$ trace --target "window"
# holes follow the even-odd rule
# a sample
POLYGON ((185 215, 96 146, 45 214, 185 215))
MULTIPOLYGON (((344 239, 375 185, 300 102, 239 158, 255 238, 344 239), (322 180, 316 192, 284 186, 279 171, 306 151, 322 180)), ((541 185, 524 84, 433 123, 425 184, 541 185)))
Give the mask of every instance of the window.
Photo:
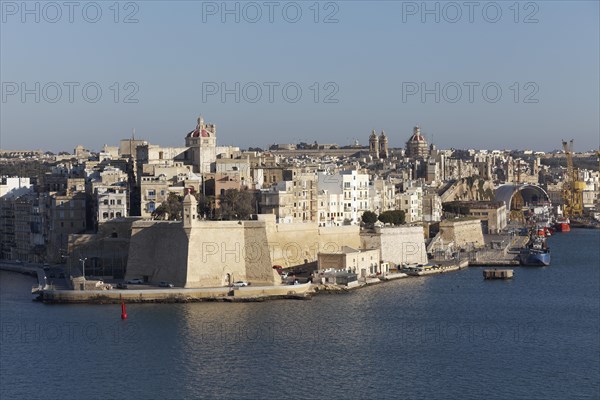
POLYGON ((104 205, 108 205, 109 203, 108 199, 104 199, 103 203, 104 205))
POLYGON ((110 200, 110 205, 115 205, 115 200, 113 199, 110 200))
POLYGON ((122 200, 120 199, 117 200, 117 205, 121 205, 122 204, 122 200))
POLYGON ((147 205, 148 212, 154 212, 155 210, 155 203, 153 202, 149 202, 147 205))
POLYGON ((154 190, 148 190, 148 197, 155 197, 156 193, 156 191, 154 190))
POLYGON ((104 212, 102 215, 103 220, 104 219, 108 219, 108 212, 104 212))

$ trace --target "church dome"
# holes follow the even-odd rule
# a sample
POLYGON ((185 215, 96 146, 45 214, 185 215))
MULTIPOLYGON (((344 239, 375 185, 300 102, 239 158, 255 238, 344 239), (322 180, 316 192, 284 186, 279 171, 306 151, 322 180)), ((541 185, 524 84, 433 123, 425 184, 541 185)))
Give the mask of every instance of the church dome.
POLYGON ((189 132, 186 136, 188 138, 193 137, 191 138, 206 137, 210 137, 210 132, 208 132, 205 128, 206 126, 202 117, 199 117, 197 121, 198 122, 196 127, 194 131, 189 132))
POLYGON ((424 137, 422 136, 420 132, 420 128, 418 126, 413 129, 413 135, 410 137, 409 142, 426 142, 424 137))
POLYGON ((196 129, 188 133, 186 137, 195 137, 193 138, 202 137, 210 137, 210 135, 208 131, 206 129, 197 127, 196 129))

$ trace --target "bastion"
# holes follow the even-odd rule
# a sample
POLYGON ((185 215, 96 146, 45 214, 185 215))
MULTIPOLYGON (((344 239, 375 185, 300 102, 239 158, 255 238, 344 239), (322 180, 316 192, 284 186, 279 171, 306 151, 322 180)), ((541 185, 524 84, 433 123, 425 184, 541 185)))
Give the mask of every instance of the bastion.
POLYGON ((318 252, 336 251, 343 246, 360 247, 359 226, 318 227, 316 223, 302 223, 276 224, 275 215, 258 215, 257 220, 245 221, 210 221, 199 219, 196 210, 196 201, 193 196, 186 195, 183 204, 183 222, 149 221, 137 221, 132 224, 131 239, 127 268, 126 279, 141 278, 150 282, 168 281, 179 287, 192 288, 226 286, 240 280, 248 281, 255 285, 280 285, 281 279, 274 266, 291 267, 316 261, 318 252))

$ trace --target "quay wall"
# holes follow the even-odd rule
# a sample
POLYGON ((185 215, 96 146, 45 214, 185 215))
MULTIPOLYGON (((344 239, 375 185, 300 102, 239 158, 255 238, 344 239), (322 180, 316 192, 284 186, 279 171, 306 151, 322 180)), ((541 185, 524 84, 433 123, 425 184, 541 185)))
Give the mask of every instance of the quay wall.
POLYGON ((235 301, 240 300, 259 300, 271 298, 295 298, 308 297, 313 293, 311 283, 297 285, 265 286, 234 288, 224 287, 218 288, 170 289, 138 290, 107 290, 103 291, 97 290, 76 291, 68 290, 45 290, 42 294, 42 301, 49 303, 118 303, 122 300, 127 303, 160 302, 164 303, 173 302, 185 302, 219 300, 235 301))

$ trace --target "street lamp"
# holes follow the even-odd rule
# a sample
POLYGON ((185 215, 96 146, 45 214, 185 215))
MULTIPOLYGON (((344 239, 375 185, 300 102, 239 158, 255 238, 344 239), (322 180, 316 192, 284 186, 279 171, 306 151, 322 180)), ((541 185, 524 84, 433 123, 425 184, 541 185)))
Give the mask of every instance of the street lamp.
POLYGON ((82 262, 82 272, 84 283, 84 291, 85 289, 85 261, 87 260, 87 256, 86 258, 81 258, 78 260, 82 262))

